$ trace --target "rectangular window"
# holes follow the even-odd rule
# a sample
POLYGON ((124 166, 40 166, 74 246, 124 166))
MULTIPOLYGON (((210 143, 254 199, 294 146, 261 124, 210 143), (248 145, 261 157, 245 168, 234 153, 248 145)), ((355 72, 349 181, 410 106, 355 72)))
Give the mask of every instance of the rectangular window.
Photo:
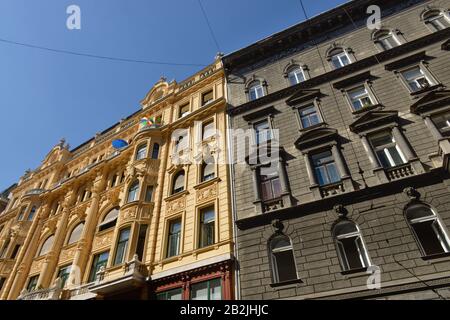
POLYGON ((402 152, 398 146, 394 138, 390 132, 381 132, 383 133, 376 134, 370 137, 370 141, 375 152, 381 165, 385 168, 395 167, 403 164, 408 163, 407 162, 402 152))
POLYGON ((215 129, 214 122, 212 121, 211 121, 204 123, 202 126, 202 140, 206 140, 211 137, 215 134, 215 129))
POLYGON ((106 267, 109 256, 109 251, 105 251, 107 252, 100 253, 94 256, 90 273, 89 278, 89 282, 93 282, 96 280, 97 274, 101 267, 106 267))
POLYGON ((157 294, 156 299, 159 300, 182 300, 182 288, 176 288, 178 289, 174 289, 162 292, 157 294))
POLYGON ((0 292, 2 290, 3 286, 6 281, 6 278, 2 277, 0 277, 0 292))
POLYGON ((187 148, 188 146, 188 136, 187 132, 185 132, 179 136, 175 142, 175 148, 174 152, 179 152, 187 148))
POLYGON ((136 248, 136 253, 138 256, 139 261, 143 261, 143 255, 146 242, 146 237, 147 233, 148 225, 144 224, 139 226, 139 234, 137 243, 136 248))
POLYGON ((116 252, 114 263, 114 265, 118 265, 124 262, 125 262, 126 257, 126 253, 128 245, 130 232, 130 228, 127 228, 120 231, 117 247, 116 252))
POLYGON ((177 220, 170 222, 169 227, 168 237, 167 254, 167 258, 179 255, 180 251, 181 233, 181 219, 177 219, 177 220))
POLYGON ((191 287, 191 300, 222 300, 222 292, 221 279, 220 278, 198 283, 192 284, 191 287))
POLYGON ((255 132, 256 138, 256 144, 259 145, 271 140, 272 136, 270 125, 268 120, 264 120, 254 125, 255 132))
POLYGON ((37 276, 30 277, 26 288, 28 292, 30 292, 36 290, 37 283, 39 278, 39 275, 35 275, 37 276))
POLYGON ((316 106, 313 104, 309 105, 309 106, 299 109, 299 112, 302 128, 305 129, 312 126, 319 124, 321 121, 316 106))
POLYGON ((178 118, 181 118, 189 114, 189 103, 188 102, 187 104, 180 106, 178 118))
POLYGON ((213 96, 213 90, 209 90, 211 91, 208 91, 202 94, 202 106, 203 106, 209 103, 209 102, 213 101, 214 97, 213 96))
POLYGON ((276 168, 268 167, 260 167, 260 176, 261 192, 262 200, 265 201, 272 200, 281 197, 281 184, 279 178, 278 171, 276 168))
POLYGON ((199 248, 207 247, 215 243, 215 211, 213 206, 200 210, 200 224, 199 233, 200 231, 199 238, 199 248))
POLYGON ((447 111, 447 112, 432 116, 432 120, 440 132, 443 136, 450 136, 450 111, 447 111))
POLYGON ((432 85, 432 81, 427 77, 421 67, 417 66, 410 69, 406 70, 402 72, 401 73, 407 84, 411 92, 415 92, 429 87, 432 85))
POLYGON ((15 259, 19 251, 21 246, 19 245, 15 245, 15 246, 11 254, 11 258, 10 256, 11 259, 15 259))
POLYGON ((336 54, 332 56, 331 61, 335 69, 338 69, 347 65, 350 64, 350 60, 346 52, 344 50, 342 53, 336 54))
POLYGON ((363 85, 348 91, 348 95, 353 108, 356 111, 360 110, 365 107, 372 106, 373 102, 365 86, 363 85))
POLYGON ((27 208, 26 207, 22 207, 20 210, 20 212, 17 218, 18 221, 22 221, 24 217, 25 212, 27 208))
POLYGON ((448 21, 442 13, 438 15, 437 15, 434 17, 429 19, 428 22, 434 27, 436 31, 439 31, 444 29, 448 27, 449 23, 448 21))
POLYGON ((321 186, 338 182, 341 180, 333 157, 331 151, 327 151, 317 154, 313 155, 311 159, 314 169, 315 174, 318 182, 321 186))
POLYGON ((297 84, 306 80, 303 69, 299 67, 298 67, 288 73, 288 76, 290 84, 293 85, 297 84))
POLYGON ((147 186, 145 196, 145 201, 148 202, 152 202, 153 196, 153 186, 147 186))
POLYGON ((249 97, 250 101, 252 101, 260 98, 264 96, 264 89, 262 85, 260 84, 259 84, 252 86, 249 90, 249 97))
POLYGON ((391 34, 387 35, 378 39, 378 41, 380 45, 383 50, 388 50, 398 46, 399 44, 399 43, 395 37, 391 34))
POLYGON ((70 275, 71 267, 71 265, 70 265, 59 268, 58 277, 59 279, 60 277, 61 281, 62 288, 64 288, 70 275))

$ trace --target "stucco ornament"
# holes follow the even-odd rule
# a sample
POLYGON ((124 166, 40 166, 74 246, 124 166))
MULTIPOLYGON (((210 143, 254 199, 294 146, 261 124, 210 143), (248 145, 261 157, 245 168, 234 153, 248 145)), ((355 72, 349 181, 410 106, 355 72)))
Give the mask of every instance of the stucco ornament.
POLYGON ((421 196, 419 192, 413 187, 408 187, 403 190, 403 191, 408 197, 411 200, 418 200, 420 197, 421 196))

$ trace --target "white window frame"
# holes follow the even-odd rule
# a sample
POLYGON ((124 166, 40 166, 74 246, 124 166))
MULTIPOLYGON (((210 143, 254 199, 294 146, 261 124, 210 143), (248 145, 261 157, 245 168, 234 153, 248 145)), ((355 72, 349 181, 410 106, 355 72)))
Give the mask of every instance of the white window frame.
POLYGON ((256 80, 252 85, 251 83, 248 89, 248 97, 249 101, 254 101, 263 97, 266 95, 264 87, 260 80, 256 80), (255 92, 255 97, 253 100, 252 97, 252 92, 255 92), (258 94, 259 89, 261 91, 261 95, 258 94))
POLYGON ((415 82, 418 87, 421 87, 420 83, 416 81, 419 79, 425 78, 429 84, 429 88, 438 84, 438 82, 423 64, 424 63, 420 63, 413 66, 410 66, 402 69, 397 72, 400 74, 401 79, 411 94, 422 91, 423 90, 427 88, 422 88, 414 91, 410 84, 410 82, 415 82), (411 81, 407 80, 404 74, 405 73, 412 70, 417 68, 419 69, 422 76, 418 77, 411 81))
POLYGON ((307 80, 306 74, 303 68, 297 65, 296 65, 289 67, 287 74, 287 78, 290 86, 292 86, 298 84, 307 80), (296 82, 295 83, 291 83, 291 74, 293 74, 295 78, 296 82), (303 78, 303 80, 299 79, 299 74, 301 74, 303 78))
POLYGON ((342 52, 336 53, 331 55, 330 58, 330 62, 334 70, 336 70, 346 66, 352 63, 353 62, 350 56, 347 51, 348 50, 342 49, 342 52), (348 64, 343 64, 342 59, 342 57, 345 55, 349 62, 348 64), (339 61, 340 67, 336 67, 333 61, 335 57, 339 61))
POLYGON ((438 14, 434 15, 431 16, 425 19, 425 24, 430 28, 432 32, 435 32, 446 29, 447 28, 450 26, 450 18, 447 12, 441 11, 438 14), (442 26, 442 23, 437 19, 442 18, 440 17, 444 18, 447 23, 447 26, 442 26), (436 20, 438 20, 437 22, 440 26, 441 29, 436 28, 435 24, 436 22, 436 20))
MULTIPOLYGON (((375 106, 379 103, 370 86, 369 86, 366 81, 365 83, 355 86, 345 90, 345 95, 349 104, 351 108, 352 112, 357 112, 362 111, 366 108, 375 106), (353 102, 354 101, 352 98, 350 92, 355 91, 360 88, 364 88, 365 92, 371 103, 372 104, 365 107, 363 105, 359 110, 355 109, 353 102)), ((358 101, 362 104, 361 99, 359 97, 358 101)))
POLYGON ((357 230, 353 232, 339 235, 335 236, 336 243, 338 247, 339 252, 338 253, 339 258, 341 261, 342 268, 346 271, 351 271, 348 261, 347 255, 345 250, 339 248, 344 248, 343 244, 339 241, 342 239, 355 238, 354 242, 355 241, 360 240, 364 253, 361 252, 360 247, 356 244, 357 251, 358 249, 358 254, 362 267, 365 268, 369 267, 371 265, 371 261, 369 256, 368 251, 366 246, 359 228, 355 223, 354 225, 357 230), (340 253, 343 252, 344 256, 340 253), (345 258, 345 264, 343 259, 345 258), (364 256, 365 258, 367 260, 364 260, 364 256))
POLYGON ((298 280, 299 279, 298 275, 298 271, 297 264, 291 238, 287 236, 284 236, 289 239, 290 243, 290 245, 289 246, 285 246, 280 248, 272 249, 272 245, 271 242, 269 243, 270 249, 270 253, 273 271, 273 280, 276 284, 280 282, 279 277, 278 265, 275 258, 274 253, 289 251, 291 251, 293 256, 295 271, 297 279, 298 280))
POLYGON ((382 166, 382 162, 379 158, 377 151, 382 150, 386 156, 391 166, 392 167, 396 167, 400 165, 395 164, 395 162, 388 150, 388 147, 395 146, 395 147, 399 154, 404 164, 408 163, 408 161, 405 156, 403 152, 399 146, 392 133, 392 131, 382 131, 376 133, 371 136, 370 135, 369 141, 371 146, 380 165, 381 166, 382 166), (393 141, 392 143, 384 145, 381 147, 374 147, 372 140, 374 136, 380 135, 382 134, 389 134, 393 141))
POLYGON ((396 47, 402 44, 401 42, 395 34, 391 31, 390 31, 385 34, 380 36, 376 39, 376 41, 381 49, 384 51, 386 51, 396 47), (389 41, 385 41, 391 37, 396 44, 395 46, 391 46, 391 44, 389 41), (389 48, 386 48, 385 43, 389 44, 389 48))

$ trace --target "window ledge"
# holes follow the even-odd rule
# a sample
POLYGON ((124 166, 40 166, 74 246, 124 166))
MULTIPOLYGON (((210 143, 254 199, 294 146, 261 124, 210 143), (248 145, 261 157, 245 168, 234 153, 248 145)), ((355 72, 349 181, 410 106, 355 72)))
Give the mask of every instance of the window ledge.
POLYGON ((427 88, 426 88, 416 91, 410 93, 411 96, 415 97, 422 94, 427 92, 432 91, 439 88, 443 87, 445 86, 439 83, 440 84, 433 85, 427 88))
POLYGON ((361 273, 366 273, 366 272, 368 268, 369 267, 365 267, 361 268, 353 269, 342 271, 341 272, 342 275, 347 275, 361 273))
POLYGON ((169 196, 164 199, 166 202, 169 201, 182 197, 184 195, 186 195, 190 193, 186 190, 179 192, 175 194, 173 194, 169 196))
POLYGON ((275 283, 271 283, 270 286, 270 287, 275 288, 279 288, 283 287, 300 283, 302 283, 304 282, 300 279, 293 279, 295 280, 290 280, 282 282, 275 283))
POLYGON ((434 254, 432 255, 422 256, 422 259, 426 261, 433 260, 433 259, 437 259, 446 257, 450 257, 450 252, 446 252, 444 253, 434 254))
POLYGON ((202 188, 213 184, 216 183, 220 182, 222 180, 218 177, 216 177, 209 180, 201 182, 193 187, 197 190, 202 188))
POLYGON ((359 115, 366 112, 376 109, 382 109, 383 107, 383 105, 382 105, 378 103, 378 104, 369 105, 369 106, 361 108, 361 109, 351 112, 355 115, 359 115))
POLYGON ((302 133, 315 129, 322 127, 326 127, 328 125, 324 122, 320 122, 320 123, 310 126, 306 128, 301 128, 299 131, 302 133))

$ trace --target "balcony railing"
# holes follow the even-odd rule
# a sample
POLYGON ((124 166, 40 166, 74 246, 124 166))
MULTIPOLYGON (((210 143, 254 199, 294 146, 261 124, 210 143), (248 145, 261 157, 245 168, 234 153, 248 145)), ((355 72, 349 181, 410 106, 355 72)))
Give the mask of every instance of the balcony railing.
POLYGON ((55 282, 55 283, 51 288, 34 290, 30 292, 29 292, 25 289, 23 290, 18 298, 18 300, 59 300, 61 296, 62 291, 61 286, 61 280, 58 278, 55 282))
POLYGON ((345 190, 343 182, 339 182, 335 183, 326 185, 320 187, 320 191, 323 198, 340 194, 345 192, 345 190))
POLYGON ((386 171, 387 176, 390 181, 397 180, 406 177, 414 175, 414 171, 411 164, 409 163, 408 163, 403 165, 391 168, 387 168, 386 171))
POLYGON ((267 200, 263 201, 263 211, 266 212, 267 212, 280 209, 284 207, 283 200, 282 198, 274 198, 276 199, 267 200))
POLYGON ((38 195, 39 195, 45 192, 47 190, 43 189, 32 189, 28 191, 25 194, 25 196, 38 195))

